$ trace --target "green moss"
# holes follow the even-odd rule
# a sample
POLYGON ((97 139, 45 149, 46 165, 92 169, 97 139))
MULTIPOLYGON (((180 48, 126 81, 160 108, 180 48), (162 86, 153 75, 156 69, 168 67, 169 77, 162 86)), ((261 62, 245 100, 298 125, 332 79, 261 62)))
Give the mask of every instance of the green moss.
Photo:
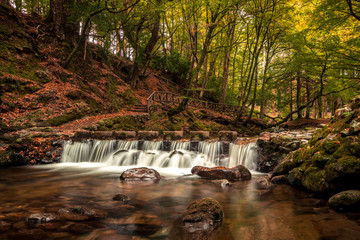
POLYGON ((351 153, 345 145, 346 144, 342 144, 333 154, 332 157, 333 159, 337 159, 341 158, 345 156, 349 156, 353 155, 351 153))
POLYGON ((312 165, 319 168, 323 169, 329 160, 330 160, 331 156, 330 156, 323 152, 317 152, 313 155, 312 160, 312 165))
POLYGON ((293 157, 293 161, 296 166, 299 166, 305 161, 303 157, 304 151, 304 149, 299 149, 295 151, 294 150, 293 157))
POLYGON ((344 156, 337 161, 336 169, 339 173, 347 175, 355 175, 360 176, 360 159, 354 156, 344 156))
POLYGON ((290 171, 296 167, 297 167, 298 162, 294 162, 293 159, 294 152, 292 152, 285 157, 282 162, 275 167, 273 171, 273 176, 288 174, 290 171))
POLYGON ((302 185, 308 190, 315 192, 322 193, 327 192, 330 190, 330 186, 328 182, 326 181, 325 170, 322 170, 316 167, 310 167, 305 170, 305 171, 302 177, 302 185))
POLYGON ((288 176, 288 180, 290 184, 297 187, 301 187, 302 185, 301 179, 303 175, 304 169, 300 167, 296 168, 295 168, 290 171, 288 176))
POLYGON ((340 142, 335 140, 327 140, 323 142, 322 146, 326 153, 331 154, 335 152, 340 146, 340 142))

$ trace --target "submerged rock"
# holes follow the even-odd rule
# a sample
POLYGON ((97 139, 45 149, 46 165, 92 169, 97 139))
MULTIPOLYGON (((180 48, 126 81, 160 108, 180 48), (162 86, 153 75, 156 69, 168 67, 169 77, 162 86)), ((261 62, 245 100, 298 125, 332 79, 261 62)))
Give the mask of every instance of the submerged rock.
POLYGON ((239 165, 232 168, 221 167, 207 168, 209 167, 196 166, 192 168, 191 172, 201 177, 213 180, 224 179, 231 181, 242 180, 250 180, 251 178, 251 174, 249 170, 244 166, 243 165, 239 165))
POLYGON ((360 190, 349 190, 347 191, 343 191, 339 193, 336 194, 329 199, 329 203, 330 207, 334 208, 335 210, 342 211, 352 210, 352 211, 356 210, 360 210, 360 190))
POLYGON ((273 190, 271 189, 275 187, 275 186, 270 180, 268 176, 261 176, 263 177, 259 177, 256 181, 256 187, 257 189, 266 190, 273 190))
POLYGON ((144 167, 140 167, 142 168, 135 168, 129 169, 123 172, 120 177, 121 180, 129 181, 146 180, 156 181, 160 180, 161 176, 160 175, 156 170, 144 167))
POLYGON ((289 183, 288 177, 285 175, 278 175, 280 176, 276 176, 271 179, 271 183, 276 184, 284 184, 289 183))
POLYGON ((225 179, 220 179, 222 180, 212 180, 211 182, 215 184, 219 185, 223 188, 227 187, 231 185, 229 181, 225 179))
POLYGON ((130 201, 130 198, 127 196, 123 194, 117 194, 115 195, 114 195, 112 199, 116 201, 121 201, 126 203, 126 202, 130 201))
POLYGON ((58 213, 59 215, 60 216, 68 220, 77 221, 92 219, 97 218, 103 218, 107 216, 107 213, 101 210, 96 209, 92 209, 85 207, 78 206, 78 207, 71 208, 67 208, 59 209, 58 213))
POLYGON ((56 214, 46 213, 37 213, 29 216, 26 220, 27 223, 30 224, 46 223, 53 222, 59 220, 60 220, 59 216, 55 215, 56 214))
POLYGON ((190 203, 186 210, 184 214, 183 221, 185 225, 185 229, 189 232, 202 231, 210 231, 216 227, 220 226, 223 218, 224 217, 223 210, 219 202, 211 198, 205 198, 201 200, 196 200, 190 203))

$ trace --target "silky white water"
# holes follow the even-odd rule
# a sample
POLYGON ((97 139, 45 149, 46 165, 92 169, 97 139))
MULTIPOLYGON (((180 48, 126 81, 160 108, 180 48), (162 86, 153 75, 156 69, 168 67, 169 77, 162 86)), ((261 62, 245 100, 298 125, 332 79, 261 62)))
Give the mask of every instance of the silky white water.
POLYGON ((73 142, 69 141, 64 144, 64 148, 62 156, 62 163, 99 163, 102 167, 109 166, 123 167, 128 166, 143 166, 156 168, 183 169, 190 169, 194 166, 198 165, 211 167, 220 166, 233 167, 240 164, 245 166, 250 170, 256 170, 257 162, 257 148, 256 143, 251 143, 240 145, 231 143, 227 145, 230 150, 224 151, 225 143, 221 142, 204 142, 174 141, 166 148, 164 142, 160 141, 131 141, 109 140, 90 140, 86 142, 73 142))

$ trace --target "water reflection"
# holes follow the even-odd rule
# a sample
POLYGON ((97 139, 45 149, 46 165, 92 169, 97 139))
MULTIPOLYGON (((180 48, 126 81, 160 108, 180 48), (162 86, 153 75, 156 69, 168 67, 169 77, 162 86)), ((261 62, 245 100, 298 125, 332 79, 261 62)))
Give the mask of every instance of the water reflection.
POLYGON ((1 170, 0 188, 0 239, 136 239, 272 239, 360 239, 360 228, 359 223, 331 210, 326 206, 316 206, 317 199, 309 198, 307 193, 294 189, 288 186, 278 186, 271 190, 258 190, 254 181, 234 182, 231 186, 223 188, 219 185, 193 176, 184 176, 180 173, 160 172, 166 177, 157 183, 145 183, 121 182, 119 178, 120 174, 124 169, 116 168, 101 168, 93 166, 81 167, 77 165, 51 165, 53 166, 27 167, 1 170), (182 214, 190 202, 204 197, 211 197, 219 201, 223 205, 225 217, 220 227, 211 232, 190 234, 183 231, 182 214), (34 213, 56 213, 61 208, 66 208, 75 206, 83 206, 102 210, 108 213, 106 218, 81 222, 71 221, 64 221, 52 228, 48 225, 41 225, 29 226, 25 224, 25 219, 34 213), (112 197, 116 194, 125 194, 131 198, 128 202, 113 201, 112 197))

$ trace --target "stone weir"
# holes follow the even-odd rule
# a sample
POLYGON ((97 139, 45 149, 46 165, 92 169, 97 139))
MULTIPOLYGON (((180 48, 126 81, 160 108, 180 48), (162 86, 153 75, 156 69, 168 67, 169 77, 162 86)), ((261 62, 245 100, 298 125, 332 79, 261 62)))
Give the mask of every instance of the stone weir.
POLYGON ((61 161, 65 163, 74 163, 87 162, 100 163, 111 166, 142 166, 157 167, 190 168, 198 165, 202 166, 213 167, 217 166, 232 167, 239 165, 243 165, 252 171, 257 169, 258 150, 256 143, 252 142, 244 144, 238 144, 221 141, 200 141, 194 140, 188 141, 156 140, 109 140, 87 139, 89 140, 75 141, 70 140, 65 142, 61 161))
POLYGON ((89 139, 112 140, 127 140, 131 139, 144 140, 153 140, 157 139, 172 140, 188 139, 193 140, 206 140, 210 139, 222 141, 228 141, 232 142, 237 140, 237 131, 220 131, 212 134, 208 131, 191 131, 187 132, 181 131, 164 131, 160 132, 156 131, 77 131, 72 139, 78 140, 89 139))

